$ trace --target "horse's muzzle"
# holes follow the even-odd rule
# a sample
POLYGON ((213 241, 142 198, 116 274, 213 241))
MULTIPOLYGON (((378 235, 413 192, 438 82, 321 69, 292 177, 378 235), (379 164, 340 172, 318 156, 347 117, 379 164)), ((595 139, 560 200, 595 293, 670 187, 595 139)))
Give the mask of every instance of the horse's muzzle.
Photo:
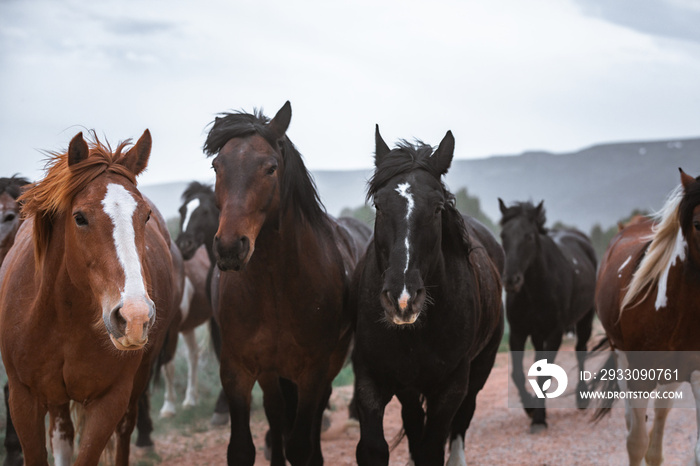
POLYGON ((142 349, 148 341, 148 334, 154 323, 155 319, 155 305, 149 298, 144 299, 127 299, 121 302, 113 309, 108 314, 103 320, 109 333, 110 338, 117 349, 126 351, 142 349))
POLYGON ((380 294, 380 302, 384 310, 387 321, 399 326, 415 324, 425 304, 426 296, 425 288, 422 287, 414 292, 409 292, 405 289, 400 293, 398 298, 394 297, 389 289, 384 289, 380 294))
POLYGON ((225 243, 217 236, 214 240, 214 250, 218 267, 223 271, 230 271, 228 270, 238 271, 242 270, 247 264, 252 253, 251 242, 247 236, 242 236, 235 239, 229 244, 225 243))

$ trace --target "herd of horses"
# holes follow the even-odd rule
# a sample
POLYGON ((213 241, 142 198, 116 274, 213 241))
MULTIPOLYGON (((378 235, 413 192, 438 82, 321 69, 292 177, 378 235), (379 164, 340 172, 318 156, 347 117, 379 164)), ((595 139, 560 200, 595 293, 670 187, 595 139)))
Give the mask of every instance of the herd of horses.
MULTIPOLYGON (((384 409, 393 396, 398 398, 412 465, 444 465, 454 466, 466 464, 464 438, 476 408, 476 399, 493 367, 507 316, 513 363, 512 379, 531 419, 531 433, 547 428, 544 400, 534 399, 525 387, 522 352, 529 336, 538 360, 554 361, 564 333, 575 331, 577 355, 585 355, 596 311, 619 367, 643 369, 650 363, 633 355, 638 351, 697 351, 700 262, 700 180, 681 172, 681 183, 656 218, 644 218, 620 230, 598 266, 590 240, 577 230, 547 229, 544 206, 522 201, 508 206, 501 199, 501 242, 475 219, 458 213, 454 197, 442 180, 453 160, 455 139, 449 130, 436 149, 419 141, 389 147, 375 128, 375 171, 368 183, 367 199, 377 209, 373 231, 358 220, 328 216, 298 150, 286 134, 292 117, 289 101, 270 120, 261 113, 222 113, 212 124, 203 148, 217 176, 214 188, 193 182, 182 196, 180 235, 173 242, 158 210, 137 188, 136 177, 147 167, 152 141, 147 129, 133 146, 127 140, 113 149, 95 136, 75 135, 65 153, 52 153, 44 179, 32 184, 19 176, 0 180, 0 348, 8 379, 5 394, 8 415, 5 464, 47 465, 46 425, 55 464, 96 465, 111 438, 115 438, 115 465, 128 465, 131 434, 138 424, 139 444, 151 443, 147 384, 162 369, 167 384, 162 416, 175 412, 172 360, 180 332, 188 347, 188 384, 184 405, 197 403, 197 345, 193 329, 209 321, 223 387, 211 422, 230 424, 227 464, 254 465, 256 452, 250 428, 251 390, 259 382, 269 429, 264 440, 271 465, 323 465, 320 437, 333 379, 350 358, 355 375, 353 410, 361 429, 355 456, 359 465, 388 465, 390 449, 383 432, 384 409)), ((645 427, 646 406, 626 405, 629 464, 659 464, 667 403, 658 403, 650 440, 645 427)), ((700 361, 690 360, 680 369, 680 382, 690 382, 700 410, 700 361)), ((657 382, 626 381, 625 390, 651 390, 657 382)), ((700 465, 700 440, 695 447, 695 462, 700 465)), ((588 387, 580 381, 576 393, 588 387)))

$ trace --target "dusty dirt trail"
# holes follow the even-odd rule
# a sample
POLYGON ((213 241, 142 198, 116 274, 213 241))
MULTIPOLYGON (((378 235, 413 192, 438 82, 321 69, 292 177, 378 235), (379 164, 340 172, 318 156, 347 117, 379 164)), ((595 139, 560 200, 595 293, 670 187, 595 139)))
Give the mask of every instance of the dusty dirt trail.
MULTIPOLYGON (((590 423, 591 410, 559 409, 548 409, 549 430, 539 434, 529 434, 529 420, 522 409, 507 408, 508 376, 508 353, 501 353, 486 385, 478 397, 476 413, 465 440, 468 465, 627 465, 625 441, 624 409, 614 408, 612 414, 597 424, 590 423)), ((222 465, 226 463, 226 449, 229 432, 227 428, 198 433, 186 438, 173 434, 156 440, 157 453, 163 458, 163 465, 175 466, 208 465, 222 465)), ((355 448, 359 439, 359 428, 345 428, 347 417, 347 405, 352 393, 351 386, 335 390, 331 401, 334 409, 331 429, 323 435, 322 447, 326 465, 355 465, 355 448)), ((664 448, 665 464, 672 465, 688 464, 696 437, 695 412, 691 409, 673 409, 669 415, 665 431, 664 448)), ((385 420, 386 439, 391 439, 401 429, 400 406, 394 399, 387 409, 385 420)), ((253 423, 254 441, 259 450, 255 465, 267 465, 262 450, 266 421, 257 418, 253 423)), ((391 454, 390 465, 405 466, 408 460, 406 439, 391 454)), ((648 410, 648 428, 653 418, 653 409, 648 410)))

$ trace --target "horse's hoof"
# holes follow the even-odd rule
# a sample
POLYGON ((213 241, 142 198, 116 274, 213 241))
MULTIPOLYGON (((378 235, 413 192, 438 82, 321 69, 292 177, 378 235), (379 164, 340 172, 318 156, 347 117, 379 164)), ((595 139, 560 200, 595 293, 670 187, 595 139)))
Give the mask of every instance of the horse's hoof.
POLYGON ((161 410, 160 413, 160 418, 163 419, 171 418, 175 416, 176 414, 176 412, 175 411, 167 410, 161 410))
POLYGON ((215 427, 223 427, 228 425, 229 423, 229 414, 227 413, 217 413, 215 412, 212 416, 210 420, 210 424, 215 427))
POLYGON ((143 454, 150 453, 155 451, 155 445, 152 444, 148 445, 139 445, 136 441, 135 447, 137 448, 139 453, 143 454))
POLYGON ((547 430, 547 426, 546 424, 536 423, 537 424, 532 424, 530 427, 530 434, 538 434, 547 430))

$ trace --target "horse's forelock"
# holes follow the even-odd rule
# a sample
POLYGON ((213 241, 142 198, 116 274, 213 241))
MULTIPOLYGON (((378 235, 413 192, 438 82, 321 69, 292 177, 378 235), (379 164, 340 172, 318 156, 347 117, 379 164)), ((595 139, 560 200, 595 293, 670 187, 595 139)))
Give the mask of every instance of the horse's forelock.
POLYGON ((68 153, 48 152, 46 177, 40 181, 32 185, 18 197, 18 202, 22 203, 21 212, 24 218, 34 217, 34 238, 36 262, 40 264, 49 241, 54 221, 70 209, 75 196, 97 177, 106 172, 110 172, 123 176, 136 186, 136 177, 123 163, 126 150, 131 140, 121 141, 113 153, 108 144, 102 144, 93 131, 93 137, 89 144, 89 155, 84 160, 69 166, 68 161, 68 153))
POLYGON ((395 177, 408 172, 419 169, 425 170, 439 181, 441 180, 441 174, 429 160, 433 153, 433 147, 418 140, 413 144, 405 140, 400 140, 396 147, 383 157, 380 163, 376 168, 374 173, 368 183, 367 201, 369 202, 377 193, 384 186, 395 177))

